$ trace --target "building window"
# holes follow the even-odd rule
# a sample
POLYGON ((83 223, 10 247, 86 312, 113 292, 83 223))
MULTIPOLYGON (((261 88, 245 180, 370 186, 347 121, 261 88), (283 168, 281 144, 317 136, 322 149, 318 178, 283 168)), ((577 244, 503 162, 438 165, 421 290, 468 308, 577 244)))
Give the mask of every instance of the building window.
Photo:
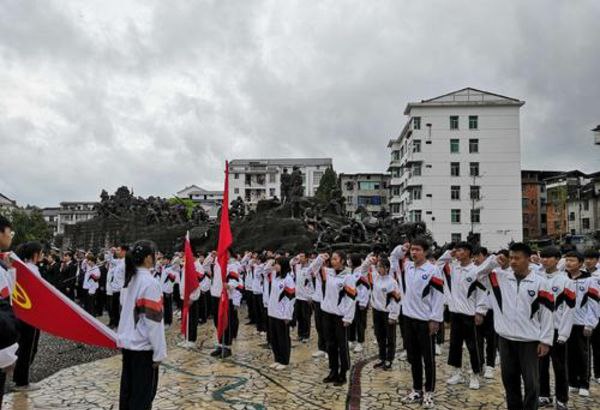
POLYGON ((459 209, 451 209, 451 223, 457 224, 461 223, 461 210, 459 209))
POLYGON ((461 233, 451 233, 451 242, 456 243, 460 242, 462 240, 462 236, 461 233))
POLYGON ((313 172, 313 185, 318 186, 323 175, 323 172, 313 172))
POLYGON ((450 128, 451 130, 455 130, 459 129, 459 117, 457 116, 450 116, 450 128))
POLYGON ((371 181, 359 181, 358 184, 358 189, 361 190, 377 190, 381 187, 379 182, 371 181))
POLYGON ((414 164, 412 168, 411 167, 412 172, 412 176, 421 176, 421 165, 419 164, 414 164))
POLYGON ((395 196, 399 196, 400 194, 400 188, 398 187, 394 187, 392 190, 392 194, 395 196))
POLYGON ((393 204, 392 203, 391 208, 392 213, 396 213, 396 214, 400 212, 400 205, 398 204, 393 204))
POLYGON ((422 129, 421 128, 421 117, 414 117, 413 120, 413 129, 416 130, 422 129))
POLYGON ((478 129, 478 116, 469 116, 469 129, 478 129))
POLYGON ((269 183, 275 183, 276 181, 276 174, 274 173, 269 173, 269 183))
POLYGON ((480 186, 470 186, 470 199, 473 200, 479 200, 480 198, 480 186))
POLYGON ((420 210, 411 210, 409 216, 410 221, 413 222, 420 222, 422 219, 422 211, 420 210))
POLYGON ((583 202, 583 210, 585 211, 589 211, 589 201, 587 200, 583 202))
POLYGON ((450 142, 450 153, 459 153, 459 140, 457 139, 451 139, 450 142))
POLYGON ((457 177, 460 176, 460 163, 458 162, 451 162, 450 164, 451 172, 451 176, 457 177))
POLYGON ((400 158, 400 152, 398 150, 394 150, 393 152, 392 150, 392 160, 399 160, 400 158))
POLYGON ((274 191, 276 191, 275 188, 270 188, 269 191, 269 196, 272 197, 270 198, 275 197, 276 192, 274 191))
POLYGON ((234 188, 234 194, 239 194, 239 188, 234 188))
POLYGON ((471 209, 471 222, 474 223, 480 223, 480 209, 471 209))
POLYGON ((420 187, 416 187, 411 191, 412 199, 417 200, 421 200, 422 196, 422 188, 420 187))
POLYGON ((451 200, 460 200, 460 186, 451 186, 451 200))
POLYGON ((479 151, 478 139, 469 139, 469 153, 478 153, 479 151))
POLYGON ((479 163, 477 162, 471 162, 470 165, 470 176, 479 176, 479 163))
POLYGON ((569 215, 569 221, 575 221, 575 214, 574 212, 570 212, 569 215))
POLYGON ((590 219, 588 218, 582 218, 582 229, 587 230, 591 229, 590 228, 590 219))
POLYGON ((353 197, 351 196, 347 196, 347 197, 346 201, 348 205, 353 205, 353 197))
POLYGON ((413 140, 413 153, 420 153, 421 151, 421 140, 413 140))
POLYGON ((239 174, 238 173, 234 173, 234 179, 239 179, 239 174))

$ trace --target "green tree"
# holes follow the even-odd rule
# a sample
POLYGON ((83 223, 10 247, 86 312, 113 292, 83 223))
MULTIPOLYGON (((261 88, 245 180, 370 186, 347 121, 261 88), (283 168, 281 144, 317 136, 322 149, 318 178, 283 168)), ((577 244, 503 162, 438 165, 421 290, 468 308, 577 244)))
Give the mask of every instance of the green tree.
POLYGON ((31 241, 39 241, 43 243, 51 242, 52 238, 52 229, 46 222, 43 217, 42 213, 40 209, 35 208, 30 210, 17 209, 10 212, 10 214, 6 215, 11 222, 12 223, 15 234, 13 241, 13 247, 18 246, 19 244, 31 241))
POLYGON ((340 189, 338 185, 338 181, 337 176, 332 167, 328 167, 321 178, 319 185, 315 194, 316 199, 323 203, 328 203, 332 199, 341 195, 340 189))
POLYGON ((192 199, 186 198, 173 197, 168 199, 168 203, 172 205, 180 205, 178 204, 185 205, 188 218, 191 218, 194 209, 198 206, 192 199))

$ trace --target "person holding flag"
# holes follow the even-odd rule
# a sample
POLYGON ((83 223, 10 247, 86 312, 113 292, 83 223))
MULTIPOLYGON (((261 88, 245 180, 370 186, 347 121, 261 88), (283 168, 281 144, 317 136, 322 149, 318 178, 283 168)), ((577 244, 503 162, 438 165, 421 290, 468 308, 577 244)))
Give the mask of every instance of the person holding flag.
MULTIPOLYGON (((16 352, 19 346, 17 342, 19 336, 17 328, 17 320, 13 312, 11 304, 11 296, 15 286, 14 276, 10 274, 11 266, 8 258, 5 260, 0 256, 0 407, 1 409, 7 375, 12 369, 17 359, 16 352)), ((6 218, 0 215, 0 251, 9 249, 11 245, 14 234, 11 224, 6 218)))
MULTIPOLYGON (((19 349, 17 353, 18 358, 13 375, 13 380, 15 384, 13 390, 18 391, 32 391, 40 388, 34 383, 30 383, 29 378, 29 373, 30 367, 34 360, 36 355, 39 341, 40 333, 39 329, 22 320, 18 319, 18 328, 20 336, 19 341, 19 349)), ((18 257, 23 260, 28 268, 32 272, 39 278, 41 277, 37 264, 40 260, 42 252, 42 245, 38 242, 28 242, 20 246, 17 250, 18 257)))
POLYGON ((183 300, 181 322, 181 332, 185 339, 180 345, 181 347, 190 348, 194 347, 197 339, 198 313, 198 301, 201 290, 199 285, 204 275, 202 270, 197 270, 197 265, 192 250, 188 230, 186 237, 184 247, 184 256, 182 286, 182 296, 183 300))

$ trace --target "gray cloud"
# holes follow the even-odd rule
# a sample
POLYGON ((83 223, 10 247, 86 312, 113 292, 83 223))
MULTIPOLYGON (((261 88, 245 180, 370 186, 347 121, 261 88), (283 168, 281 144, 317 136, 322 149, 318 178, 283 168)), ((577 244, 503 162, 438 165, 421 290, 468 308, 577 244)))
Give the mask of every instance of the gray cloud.
POLYGON ((527 100, 521 115, 523 166, 533 168, 599 170, 598 149, 593 146, 589 129, 599 123, 600 56, 597 52, 599 3, 592 0, 574 2, 520 1, 336 2, 267 1, 139 2, 58 2, 6 0, 0 3, 0 141, 3 169, 0 173, 0 191, 24 203, 51 205, 61 200, 95 199, 102 188, 113 189, 122 184, 134 187, 136 193, 168 195, 193 182, 213 189, 221 187, 223 160, 237 157, 332 156, 337 171, 384 171, 388 163, 387 141, 398 134, 406 120, 402 113, 406 103, 470 86, 527 100))

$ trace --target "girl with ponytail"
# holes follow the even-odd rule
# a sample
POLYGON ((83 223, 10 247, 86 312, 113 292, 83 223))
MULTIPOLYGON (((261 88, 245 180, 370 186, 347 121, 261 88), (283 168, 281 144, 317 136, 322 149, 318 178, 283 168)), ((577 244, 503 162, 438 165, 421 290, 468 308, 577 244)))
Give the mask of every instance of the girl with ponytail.
POLYGON ((123 290, 123 301, 118 330, 118 346, 122 349, 123 357, 123 366, 121 378, 120 397, 120 409, 150 409, 155 396, 158 382, 158 367, 161 361, 166 358, 166 344, 164 328, 162 290, 160 284, 155 280, 151 271, 155 264, 155 247, 153 243, 148 241, 139 241, 130 248, 125 257, 125 286, 123 290))

